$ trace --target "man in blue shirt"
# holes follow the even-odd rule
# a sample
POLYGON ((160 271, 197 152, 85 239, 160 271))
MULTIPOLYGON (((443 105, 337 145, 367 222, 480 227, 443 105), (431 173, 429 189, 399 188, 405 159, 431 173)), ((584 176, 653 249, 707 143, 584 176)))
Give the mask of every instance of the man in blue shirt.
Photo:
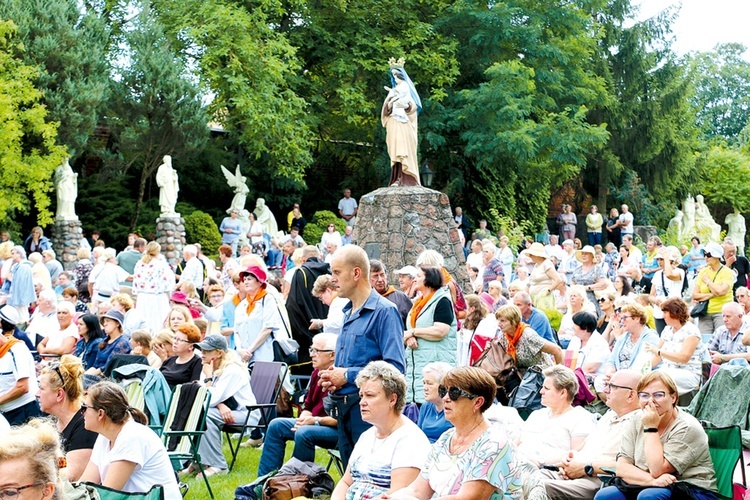
POLYGON ((531 296, 526 292, 517 292, 513 298, 513 304, 520 309, 522 316, 522 321, 536 331, 543 338, 557 345, 552 328, 548 319, 544 313, 533 306, 531 296))
POLYGON ((403 341, 403 323, 395 305, 378 294, 370 285, 369 259, 365 251, 356 245, 347 245, 337 251, 331 263, 332 282, 338 286, 338 296, 352 301, 344 309, 344 322, 337 342, 334 366, 320 373, 321 386, 329 391, 334 407, 332 416, 338 420, 338 443, 343 465, 347 465, 353 448, 359 437, 371 425, 362 421, 359 405, 359 396, 355 381, 359 372, 371 361, 382 360, 390 363, 403 373, 405 369, 405 359, 403 341))

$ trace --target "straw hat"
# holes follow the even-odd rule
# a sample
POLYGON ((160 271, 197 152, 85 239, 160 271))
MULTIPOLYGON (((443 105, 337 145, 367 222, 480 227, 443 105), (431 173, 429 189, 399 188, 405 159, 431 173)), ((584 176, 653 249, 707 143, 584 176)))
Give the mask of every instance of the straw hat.
POLYGON ((575 253, 576 258, 579 262, 583 262, 582 255, 584 253, 588 253, 592 255, 593 256, 595 256, 595 250, 592 246, 588 245, 585 245, 581 250, 577 250, 575 253))
POLYGON ((535 256, 542 258, 547 258, 548 256, 545 251, 542 243, 535 242, 527 249, 525 251, 526 255, 535 256))

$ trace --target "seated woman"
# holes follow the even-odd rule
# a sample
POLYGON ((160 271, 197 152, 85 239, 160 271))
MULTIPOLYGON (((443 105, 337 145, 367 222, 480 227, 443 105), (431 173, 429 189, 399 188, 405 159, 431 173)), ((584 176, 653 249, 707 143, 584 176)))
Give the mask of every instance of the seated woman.
POLYGON ((558 463, 568 456, 569 452, 578 450, 582 445, 586 437, 594 429, 594 421, 591 413, 580 407, 571 406, 578 389, 578 382, 574 372, 567 367, 556 365, 543 371, 545 377, 541 393, 543 408, 532 412, 521 429, 521 437, 517 449, 519 454, 536 465, 558 463))
POLYGON ((521 478, 514 448, 508 440, 505 431, 500 427, 491 425, 483 414, 492 405, 496 389, 495 381, 486 371, 473 367, 458 367, 447 373, 438 391, 444 399, 446 418, 455 426, 443 434, 433 446, 419 476, 407 487, 381 498, 388 499, 408 500, 438 498, 454 498, 478 500, 498 500, 521 497, 521 478))
POLYGON ((162 485, 164 489, 164 498, 175 499, 181 498, 175 475, 165 447, 160 438, 146 425, 147 419, 144 413, 129 406, 126 394, 121 387, 111 382, 104 381, 91 386, 88 390, 82 409, 86 429, 98 434, 89 462, 80 479, 125 492, 147 492, 155 485, 162 485))
POLYGON ((0 435, 0 493, 7 499, 63 500, 62 487, 58 472, 59 461, 62 455, 58 433, 50 423, 36 419, 26 425, 14 427, 0 435))
POLYGON ((470 366, 482 353, 488 342, 494 339, 497 332, 497 321, 486 303, 477 294, 470 294, 465 297, 467 308, 467 315, 457 336, 457 366, 470 366))
MULTIPOLYGON (((698 500, 715 500, 717 489, 715 473, 708 445, 708 439, 700 423, 692 416, 677 407, 678 394, 676 385, 670 376, 662 370, 655 370, 644 376, 637 387, 642 412, 636 412, 626 424, 617 461, 617 476, 629 485, 640 486, 644 489, 637 493, 638 500, 680 498, 694 498, 698 500), (686 486, 692 497, 675 492, 669 487, 678 481, 686 486)), ((626 497, 616 486, 608 486, 597 493, 594 500, 623 500, 636 497, 636 493, 626 497)))
POLYGON ((73 318, 75 311, 73 304, 64 301, 57 304, 57 312, 58 328, 52 331, 48 331, 46 336, 38 343, 37 348, 40 355, 50 355, 57 356, 65 354, 71 354, 75 351, 75 347, 79 338, 77 325, 73 322, 73 318))
POLYGON ((106 336, 96 315, 90 314, 85 314, 77 320, 78 331, 80 338, 76 345, 75 352, 75 356, 81 358, 84 369, 88 369, 94 365, 99 351, 99 345, 106 336))
POLYGON ((539 365, 550 366, 555 363, 563 363, 563 352, 559 346, 548 341, 541 337, 530 327, 521 322, 521 312, 517 306, 509 304, 500 308, 495 314, 501 334, 499 338, 501 344, 508 354, 514 358, 517 368, 523 373, 530 367, 539 365))
POLYGON ((99 351, 94 362, 93 366, 88 367, 86 371, 86 376, 100 377, 103 375, 103 371, 107 364, 113 356, 121 354, 126 354, 130 353, 130 345, 127 337, 123 335, 122 325, 124 318, 122 313, 114 309, 109 311, 103 316, 101 320, 104 332, 107 336, 99 345, 99 351))
MULTIPOLYGON (((651 364, 651 356, 644 346, 650 344, 655 346, 659 344, 659 337, 655 331, 646 327, 647 312, 644 307, 636 303, 626 303, 622 307, 619 317, 624 332, 617 340, 610 356, 606 363, 604 372, 606 377, 618 370, 631 368, 640 371, 646 366, 651 364)), ((599 377, 597 384, 597 391, 601 392, 604 380, 599 377)))
MULTIPOLYGON (((247 416, 247 406, 254 405, 256 400, 250 384, 250 378, 246 366, 239 358, 235 351, 230 351, 225 337, 220 334, 207 335, 203 342, 194 345, 202 351, 203 372, 205 376, 204 383, 209 389, 211 396, 210 406, 206 419, 206 431, 199 448, 203 469, 203 474, 207 477, 228 472, 228 465, 222 451, 222 438, 221 429, 224 424, 243 424, 247 416)), ((191 464, 182 473, 190 473, 198 470, 197 464, 191 464)), ((257 421, 257 416, 253 415, 250 422, 257 421)))
POLYGON ((422 370, 422 377, 425 401, 420 408, 418 421, 417 424, 427 437, 430 443, 434 443, 444 432, 452 427, 452 424, 446 420, 444 410, 444 404, 443 399, 438 393, 438 389, 444 376, 453 368, 450 364, 443 362, 433 362, 427 364, 422 370))
POLYGON ((129 336, 136 330, 148 328, 148 323, 140 311, 134 308, 135 305, 133 300, 129 294, 125 293, 117 293, 110 298, 110 303, 112 304, 112 308, 121 312, 124 316, 123 325, 123 331, 125 335, 129 336))
POLYGON ((51 363, 42 369, 39 379, 39 388, 38 397, 41 410, 54 417, 57 430, 62 435, 62 445, 67 464, 65 478, 72 482, 77 481, 88 464, 97 434, 84 428, 84 418, 81 412, 81 405, 83 398, 83 367, 79 358, 69 355, 63 355, 58 362, 51 363))
POLYGON ((430 447, 428 439, 414 423, 402 414, 406 398, 406 379, 396 368, 384 361, 373 361, 360 371, 356 379, 361 399, 359 403, 363 420, 373 425, 361 435, 354 448, 345 473, 332 494, 331 500, 355 500, 375 498, 384 493, 389 493, 409 485, 417 476, 428 455, 430 447))
POLYGON ((596 330, 597 321, 593 314, 586 312, 578 312, 572 318, 574 337, 567 346, 565 355, 566 365, 573 369, 582 368, 583 372, 592 378, 604 374, 604 363, 609 359, 610 353, 609 347, 606 341, 596 330), (568 360, 572 361, 568 365, 568 360))
POLYGON ((647 344, 645 349, 653 355, 652 366, 657 367, 661 371, 665 371, 675 381, 679 396, 699 388, 702 374, 702 355, 708 355, 705 347, 701 342, 701 335, 697 326, 690 319, 687 305, 681 298, 671 297, 663 301, 660 306, 666 326, 662 332, 658 346, 647 344))
POLYGON ((178 326, 184 323, 193 323, 193 318, 188 308, 182 305, 173 305, 165 321, 165 327, 175 333, 178 326))
POLYGON ((143 329, 133 331, 130 336, 131 354, 138 355, 142 355, 147 357, 150 366, 157 369, 161 367, 162 361, 158 355, 151 349, 152 341, 152 336, 150 332, 143 329))
POLYGON ((574 336, 572 316, 580 312, 588 312, 594 314, 596 313, 594 306, 589 300, 584 286, 580 285, 572 285, 568 287, 566 294, 568 302, 566 311, 562 318, 558 332, 562 345, 565 346, 574 336))
MULTIPOLYGON (((200 380, 201 378, 202 365, 201 358, 194 351, 195 346, 201 339, 199 329, 193 324, 184 323, 179 326, 176 333, 172 337, 172 351, 174 355, 165 359, 162 363, 160 370, 165 379, 172 389, 177 385, 200 380)), ((154 342, 159 342, 160 336, 158 335, 154 342)))

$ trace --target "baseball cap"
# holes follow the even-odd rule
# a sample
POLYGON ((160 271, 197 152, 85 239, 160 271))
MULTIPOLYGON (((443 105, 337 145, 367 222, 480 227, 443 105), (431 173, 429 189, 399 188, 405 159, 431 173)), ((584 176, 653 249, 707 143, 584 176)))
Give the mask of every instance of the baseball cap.
POLYGON ((412 277, 412 278, 416 277, 416 275, 418 271, 415 266, 407 265, 400 269, 395 270, 393 274, 400 275, 408 275, 412 277))
POLYGON ((228 346, 226 338, 220 334, 210 334, 212 335, 207 335, 203 341, 198 343, 194 344, 194 347, 204 351, 220 350, 226 352, 228 351, 228 346))

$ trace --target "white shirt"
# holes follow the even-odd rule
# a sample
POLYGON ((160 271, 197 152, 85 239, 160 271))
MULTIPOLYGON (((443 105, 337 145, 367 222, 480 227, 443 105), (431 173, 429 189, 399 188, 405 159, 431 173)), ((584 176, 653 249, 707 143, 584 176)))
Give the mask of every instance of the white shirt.
POLYGON ((626 224, 623 226, 621 226, 621 233, 624 234, 626 233, 633 234, 634 230, 633 222, 634 218, 633 214, 629 212, 623 213, 619 215, 618 221, 626 224))
POLYGON ((572 439, 578 437, 585 437, 593 430, 595 425, 592 414, 581 407, 574 407, 556 418, 551 418, 549 407, 534 411, 524 423, 521 433, 521 442, 518 447, 519 454, 539 463, 556 463, 565 458, 571 449, 572 439))
POLYGON ((120 283, 125 281, 130 275, 129 273, 114 263, 109 262, 104 264, 100 272, 93 279, 90 277, 88 282, 94 283, 94 287, 102 298, 107 298, 114 294, 118 293, 120 289, 120 283))
MULTIPOLYGON (((61 347, 65 339, 71 337, 77 342, 80 338, 77 325, 74 321, 69 326, 63 330, 59 330, 59 321, 56 329, 49 332, 46 345, 47 348, 56 349, 61 347)), ((70 354, 74 353, 75 347, 75 342, 72 347, 70 354)))
POLYGON ((35 400, 35 396, 38 390, 35 365, 34 360, 29 350, 23 342, 19 342, 12 347, 4 356, 0 358, 0 394, 5 394, 13 388, 19 380, 28 379, 28 383, 29 389, 27 393, 13 400, 0 405, 0 412, 6 412, 18 408, 35 400))
POLYGON ((181 275, 180 282, 190 281, 195 285, 196 289, 202 289, 204 279, 203 276, 203 265, 197 257, 192 257, 190 260, 186 261, 186 264, 181 275))
POLYGON ((566 350, 576 354, 577 358, 576 365, 570 368, 575 369, 589 363, 601 363, 594 375, 604 375, 604 365, 610 356, 610 350, 607 341, 603 338, 601 334, 595 331, 593 332, 585 347, 581 347, 581 339, 575 336, 571 339, 566 350))

